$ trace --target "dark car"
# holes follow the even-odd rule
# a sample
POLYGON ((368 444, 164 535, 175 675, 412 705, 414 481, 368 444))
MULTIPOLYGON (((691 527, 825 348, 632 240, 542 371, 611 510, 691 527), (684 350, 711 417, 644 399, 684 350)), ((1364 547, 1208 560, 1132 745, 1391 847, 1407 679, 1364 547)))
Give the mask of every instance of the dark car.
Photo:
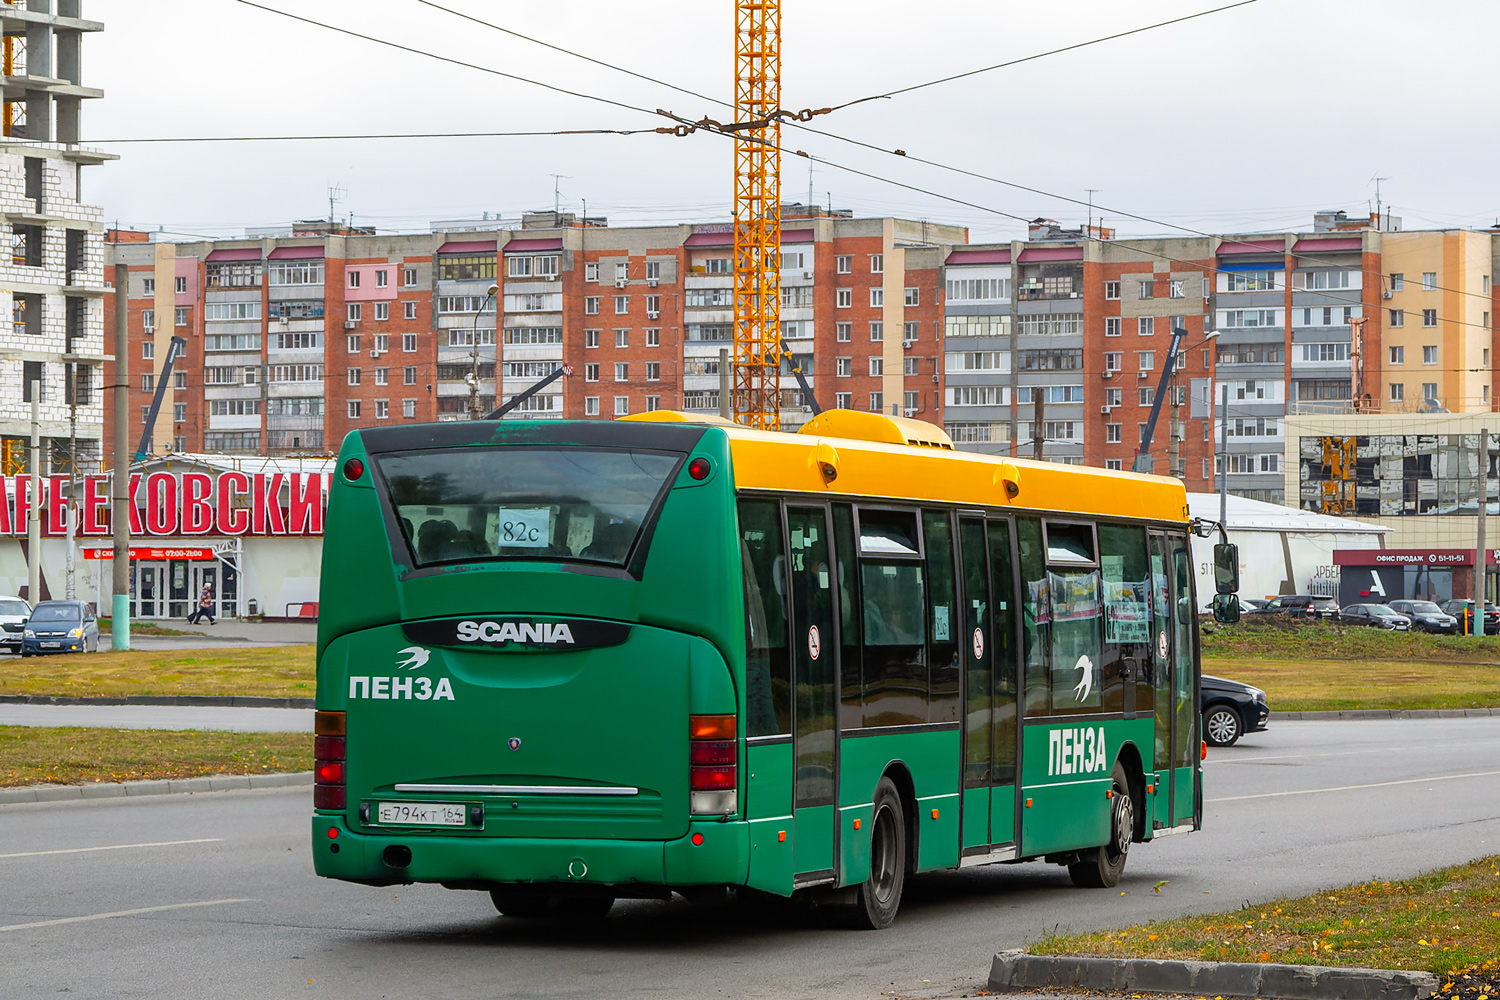
POLYGON ((1204 739, 1212 746, 1231 746, 1246 732, 1265 731, 1270 713, 1264 691, 1243 683, 1204 674, 1201 679, 1201 704, 1204 739))
POLYGON ((1336 619, 1339 614, 1338 604, 1333 598, 1313 595, 1283 595, 1271 599, 1263 607, 1246 610, 1245 615, 1279 614, 1319 619, 1336 619))
MULTIPOLYGON (((1453 599, 1441 604, 1442 611, 1457 618, 1459 623, 1459 631, 1463 631, 1463 623, 1466 610, 1472 607, 1474 602, 1469 599, 1453 599)), ((1492 603, 1485 601, 1483 615, 1484 621, 1484 633, 1492 635, 1500 632, 1500 612, 1492 603)))
POLYGON ((1399 600, 1389 602, 1389 607, 1411 619, 1413 630, 1418 631, 1443 634, 1452 634, 1460 631, 1460 623, 1455 616, 1446 613, 1434 602, 1422 600, 1399 600))
POLYGON ((99 636, 96 619, 88 604, 80 601, 44 601, 35 606, 25 624, 23 635, 22 656, 59 652, 92 652, 98 649, 99 636))
POLYGON ((1412 623, 1409 618, 1385 604, 1352 604, 1341 609, 1339 619, 1344 624, 1376 627, 1388 630, 1408 631, 1412 623))

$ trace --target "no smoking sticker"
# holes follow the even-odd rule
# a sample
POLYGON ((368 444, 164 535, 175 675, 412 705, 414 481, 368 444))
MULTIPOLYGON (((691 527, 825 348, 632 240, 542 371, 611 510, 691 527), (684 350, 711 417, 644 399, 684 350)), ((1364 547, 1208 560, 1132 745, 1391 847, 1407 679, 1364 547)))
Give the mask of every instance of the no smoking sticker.
POLYGON ((984 647, 984 637, 982 629, 976 628, 972 636, 974 655, 976 659, 983 659, 984 647))
POLYGON ((1168 655, 1168 639, 1167 634, 1163 629, 1159 634, 1157 642, 1159 658, 1164 661, 1168 655))
POLYGON ((815 660, 819 657, 821 648, 819 628, 814 625, 809 627, 808 638, 808 648, 811 659, 815 660))

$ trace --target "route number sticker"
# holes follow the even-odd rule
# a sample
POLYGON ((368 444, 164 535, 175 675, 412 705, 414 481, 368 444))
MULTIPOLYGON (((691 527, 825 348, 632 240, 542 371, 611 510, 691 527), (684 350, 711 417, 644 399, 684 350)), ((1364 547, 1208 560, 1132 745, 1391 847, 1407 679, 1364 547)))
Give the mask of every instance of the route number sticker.
POLYGON ((984 647, 984 636, 981 628, 975 628, 972 637, 974 655, 976 660, 983 659, 984 647))
POLYGON ((819 628, 815 625, 809 626, 808 639, 808 648, 811 659, 817 660, 820 654, 821 646, 819 628))
POLYGON ((502 508, 498 510, 497 545, 502 548, 546 548, 550 543, 551 509, 547 507, 529 508, 502 508))

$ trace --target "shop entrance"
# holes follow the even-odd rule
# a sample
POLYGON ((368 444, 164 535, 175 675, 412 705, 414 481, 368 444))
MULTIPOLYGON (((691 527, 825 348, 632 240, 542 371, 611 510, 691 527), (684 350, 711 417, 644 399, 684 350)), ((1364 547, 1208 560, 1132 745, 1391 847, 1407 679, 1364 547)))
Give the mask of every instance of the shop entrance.
POLYGON ((134 560, 130 577, 131 617, 141 619, 185 619, 196 607, 204 585, 211 586, 213 598, 212 614, 215 619, 238 616, 238 574, 235 567, 217 559, 201 560, 134 560))

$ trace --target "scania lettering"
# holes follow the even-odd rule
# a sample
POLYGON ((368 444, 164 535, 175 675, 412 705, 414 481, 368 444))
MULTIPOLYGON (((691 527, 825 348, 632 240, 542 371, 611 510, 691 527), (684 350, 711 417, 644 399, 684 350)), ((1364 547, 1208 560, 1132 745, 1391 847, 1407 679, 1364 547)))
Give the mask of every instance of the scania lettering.
POLYGON ((767 433, 663 411, 612 421, 474 421, 358 430, 346 435, 330 492, 320 602, 312 855, 318 874, 372 886, 425 883, 485 892, 506 916, 601 917, 617 899, 747 890, 811 897, 861 927, 887 927, 896 916, 906 879, 929 872, 1027 860, 1064 866, 1075 885, 1114 886, 1133 847, 1201 825, 1197 620, 1184 487, 1179 480, 954 451, 941 429, 913 420, 838 409, 816 416, 797 433, 767 433))

